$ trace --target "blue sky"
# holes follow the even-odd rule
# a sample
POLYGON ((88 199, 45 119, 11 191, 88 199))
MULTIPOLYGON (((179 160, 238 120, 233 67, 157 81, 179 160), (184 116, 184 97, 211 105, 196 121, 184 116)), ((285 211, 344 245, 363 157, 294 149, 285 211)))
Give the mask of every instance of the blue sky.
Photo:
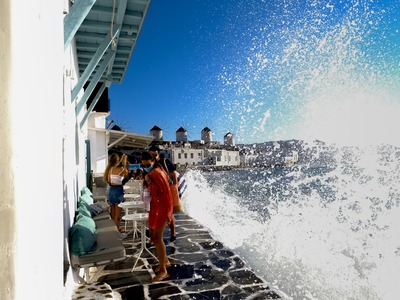
POLYGON ((164 139, 175 140, 175 131, 182 126, 186 129, 191 140, 200 139, 200 132, 206 126, 212 130, 214 140, 221 141, 228 131, 233 133, 237 143, 247 143, 298 138, 338 139, 346 134, 359 137, 368 125, 379 136, 380 130, 388 126, 397 126, 397 121, 381 125, 376 120, 372 126, 370 120, 383 118, 386 112, 398 108, 400 91, 399 77, 400 61, 400 4, 394 0, 369 1, 365 0, 334 1, 260 0, 152 0, 149 10, 123 82, 111 86, 109 93, 111 101, 111 119, 126 130, 147 135, 155 124, 164 130, 164 139), (338 128, 337 123, 341 117, 345 126, 338 128))

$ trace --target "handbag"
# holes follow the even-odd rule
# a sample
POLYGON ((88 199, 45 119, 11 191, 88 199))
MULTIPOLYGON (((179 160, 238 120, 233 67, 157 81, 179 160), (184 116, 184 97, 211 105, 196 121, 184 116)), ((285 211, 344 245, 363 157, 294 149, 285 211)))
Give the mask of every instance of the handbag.
POLYGON ((141 196, 141 200, 142 200, 144 205, 144 209, 147 211, 150 211, 150 207, 151 197, 150 193, 149 188, 144 188, 142 191, 141 196))

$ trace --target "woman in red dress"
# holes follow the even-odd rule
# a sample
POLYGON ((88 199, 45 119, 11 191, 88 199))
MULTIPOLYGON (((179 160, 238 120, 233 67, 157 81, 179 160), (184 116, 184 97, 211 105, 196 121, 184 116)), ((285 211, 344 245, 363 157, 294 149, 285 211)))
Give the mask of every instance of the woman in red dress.
POLYGON ((151 239, 156 248, 159 262, 159 267, 155 270, 156 274, 152 282, 161 281, 168 278, 169 276, 166 269, 170 264, 166 254, 166 248, 163 239, 164 227, 172 221, 173 201, 170 190, 168 180, 168 176, 162 168, 161 166, 156 163, 155 158, 150 152, 143 152, 141 160, 141 164, 146 174, 144 179, 149 187, 151 198, 149 216, 149 226, 151 239))

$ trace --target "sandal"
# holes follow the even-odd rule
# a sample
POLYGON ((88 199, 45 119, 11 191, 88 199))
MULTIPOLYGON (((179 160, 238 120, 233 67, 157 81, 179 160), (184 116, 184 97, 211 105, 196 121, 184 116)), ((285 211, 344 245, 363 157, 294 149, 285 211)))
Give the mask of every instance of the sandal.
POLYGON ((152 282, 160 282, 165 280, 169 278, 170 277, 168 273, 161 275, 156 275, 156 276, 152 278, 152 282))
MULTIPOLYGON (((154 267, 153 271, 156 273, 160 272, 159 271, 160 266, 158 265, 154 267)), ((166 269, 170 267, 171 267, 171 263, 169 261, 166 265, 166 269)))

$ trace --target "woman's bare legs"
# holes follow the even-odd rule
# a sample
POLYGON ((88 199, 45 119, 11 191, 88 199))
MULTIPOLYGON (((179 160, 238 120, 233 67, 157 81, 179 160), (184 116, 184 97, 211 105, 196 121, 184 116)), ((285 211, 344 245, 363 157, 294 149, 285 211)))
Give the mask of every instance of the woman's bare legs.
POLYGON ((157 276, 163 276, 167 275, 166 265, 170 263, 169 262, 166 253, 166 248, 163 239, 163 233, 167 222, 165 220, 165 223, 160 227, 156 229, 152 230, 152 240, 156 248, 157 253, 159 262, 159 266, 157 276))
POLYGON ((175 223, 175 219, 173 214, 172 213, 172 218, 170 223, 169 226, 171 234, 171 239, 169 240, 174 241, 176 238, 175 223))
POLYGON ((115 212, 115 205, 114 204, 110 204, 110 215, 112 220, 114 220, 115 212))
POLYGON ((123 209, 118 206, 119 205, 114 205, 116 206, 115 209, 116 210, 115 214, 115 218, 114 220, 118 229, 120 230, 120 219, 122 210, 123 209))
POLYGON ((122 209, 117 205, 119 204, 111 204, 111 217, 116 225, 118 229, 119 231, 120 229, 120 218, 122 209))

